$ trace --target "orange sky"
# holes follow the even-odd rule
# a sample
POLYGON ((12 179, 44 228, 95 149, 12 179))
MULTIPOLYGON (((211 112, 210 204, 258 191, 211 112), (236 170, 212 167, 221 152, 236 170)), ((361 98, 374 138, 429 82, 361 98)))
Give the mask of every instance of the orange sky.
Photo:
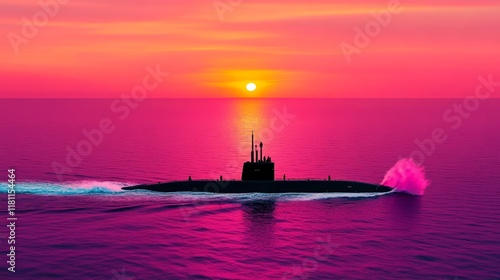
POLYGON ((473 93, 479 76, 493 74, 494 80, 500 80, 500 2, 491 0, 465 1, 381 0, 242 0, 240 4, 228 6, 238 0, 70 0, 41 0, 52 4, 49 15, 40 7, 37 0, 2 0, 0 7, 0 79, 0 97, 98 97, 115 98, 139 85, 146 74, 146 67, 160 65, 161 70, 171 74, 148 96, 153 97, 456 97, 461 98, 473 93), (356 27, 364 31, 367 24, 376 29, 366 45, 355 45, 356 27), (23 32, 24 18, 32 22, 34 16, 39 20, 35 34, 23 32), (391 18, 382 25, 375 23, 372 12, 381 12, 391 18), (245 84, 254 81, 259 88, 253 93, 246 92, 245 84), (341 46, 351 46, 358 51, 346 56, 341 46))

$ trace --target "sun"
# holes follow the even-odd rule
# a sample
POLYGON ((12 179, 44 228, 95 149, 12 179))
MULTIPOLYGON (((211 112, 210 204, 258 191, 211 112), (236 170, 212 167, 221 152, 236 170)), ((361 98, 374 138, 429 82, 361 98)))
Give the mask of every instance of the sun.
POLYGON ((257 87, 255 83, 249 83, 246 85, 246 89, 251 92, 254 92, 252 91, 256 90, 257 87))

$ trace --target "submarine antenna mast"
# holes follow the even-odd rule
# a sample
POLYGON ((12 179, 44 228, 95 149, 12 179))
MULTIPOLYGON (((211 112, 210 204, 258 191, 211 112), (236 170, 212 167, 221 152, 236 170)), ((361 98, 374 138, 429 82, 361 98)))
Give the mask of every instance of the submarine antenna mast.
POLYGON ((263 147, 263 143, 261 141, 260 144, 260 161, 262 162, 263 161, 262 156, 263 158, 263 150, 262 152, 263 147))
POLYGON ((252 133, 252 145, 251 158, 251 162, 254 163, 254 139, 253 130, 252 133))
POLYGON ((259 159, 258 154, 258 149, 256 144, 255 146, 255 162, 258 162, 258 157, 259 159))

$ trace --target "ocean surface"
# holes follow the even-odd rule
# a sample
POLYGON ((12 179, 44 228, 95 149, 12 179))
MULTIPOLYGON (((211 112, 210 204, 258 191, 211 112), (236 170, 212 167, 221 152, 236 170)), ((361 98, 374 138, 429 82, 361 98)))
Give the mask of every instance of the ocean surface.
POLYGON ((250 100, 232 99, 147 99, 141 102, 107 99, 1 99, 0 104, 0 219, 0 279, 112 279, 116 280, 165 279, 500 279, 500 100, 490 99, 478 101, 459 99, 287 99, 250 100), (257 142, 264 142, 264 155, 271 156, 276 165, 276 177, 298 178, 345 179, 374 183, 387 182, 408 190, 379 195, 325 194, 250 194, 232 195, 187 193, 162 194, 145 191, 122 192, 121 187, 139 183, 206 178, 239 179, 243 162, 250 159, 252 129, 257 142), (8 169, 15 169, 15 250, 15 273, 10 272, 7 218, 8 169), (424 168, 425 177, 410 166, 393 167, 400 160, 409 157, 424 168), (415 186, 415 180, 431 182, 427 188, 415 186))

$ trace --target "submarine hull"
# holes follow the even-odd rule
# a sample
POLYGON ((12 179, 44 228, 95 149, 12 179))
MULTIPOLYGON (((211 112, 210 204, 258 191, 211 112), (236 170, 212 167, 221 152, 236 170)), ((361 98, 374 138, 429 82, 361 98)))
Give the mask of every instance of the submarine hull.
POLYGON ((382 193, 392 191, 392 187, 352 181, 332 181, 320 180, 296 181, 292 180, 282 181, 217 181, 193 180, 191 181, 179 181, 151 184, 144 184, 135 186, 123 187, 122 190, 147 190, 161 192, 199 192, 222 193, 314 193, 382 193))

